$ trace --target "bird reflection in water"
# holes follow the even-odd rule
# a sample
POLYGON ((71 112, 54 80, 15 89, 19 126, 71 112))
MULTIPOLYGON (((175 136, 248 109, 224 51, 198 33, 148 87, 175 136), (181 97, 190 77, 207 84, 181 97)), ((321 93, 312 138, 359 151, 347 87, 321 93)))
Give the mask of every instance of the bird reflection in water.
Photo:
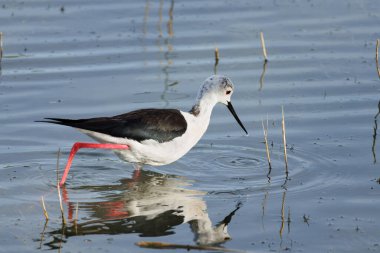
POLYGON ((206 192, 189 189, 192 183, 185 178, 171 175, 166 175, 150 171, 141 170, 135 172, 132 178, 119 180, 119 184, 95 186, 83 186, 71 189, 62 188, 63 198, 68 207, 68 220, 73 221, 62 228, 47 233, 48 237, 52 237, 53 241, 44 244, 52 248, 56 248, 58 244, 67 241, 69 237, 81 235, 100 234, 117 234, 138 233, 141 237, 174 235, 174 227, 184 223, 188 223, 193 234, 195 243, 199 245, 212 245, 222 243, 230 238, 227 227, 236 211, 241 207, 240 203, 220 222, 214 226, 207 212, 207 206, 202 197, 206 192), (85 211, 87 217, 74 222, 73 218, 76 202, 68 200, 70 191, 96 193, 99 197, 93 202, 79 202, 79 210, 82 215, 85 211))

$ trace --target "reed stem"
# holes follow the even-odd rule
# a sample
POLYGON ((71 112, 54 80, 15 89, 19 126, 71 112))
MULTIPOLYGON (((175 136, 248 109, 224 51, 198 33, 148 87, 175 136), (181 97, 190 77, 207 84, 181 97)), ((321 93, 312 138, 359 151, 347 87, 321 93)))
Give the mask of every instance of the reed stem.
POLYGON ((59 201, 61 214, 62 222, 63 225, 67 224, 66 223, 64 215, 64 211, 63 207, 61 194, 60 190, 59 179, 59 167, 60 153, 60 149, 58 149, 57 156, 57 162, 56 166, 57 176, 57 189, 59 201))
POLYGON ((57 156, 56 169, 56 178, 58 185, 60 181, 59 171, 59 167, 60 153, 60 147, 57 152, 57 156))
POLYGON ((61 216, 63 225, 67 224, 66 223, 65 217, 64 216, 64 212, 62 200, 60 189, 60 187, 58 183, 57 185, 57 189, 59 202, 60 206, 61 216))
POLYGON ((215 48, 215 65, 218 65, 219 59, 219 49, 217 48, 215 48))
POLYGON ((45 197, 41 196, 41 202, 43 210, 44 215, 46 220, 49 220, 48 212, 47 212, 44 200, 44 198, 45 197))
POLYGON ((79 204, 77 201, 76 206, 75 217, 75 221, 78 221, 78 214, 79 204))
POLYGON ((266 48, 265 43, 263 32, 260 32, 260 36, 262 49, 265 62, 269 61, 268 60, 266 48))

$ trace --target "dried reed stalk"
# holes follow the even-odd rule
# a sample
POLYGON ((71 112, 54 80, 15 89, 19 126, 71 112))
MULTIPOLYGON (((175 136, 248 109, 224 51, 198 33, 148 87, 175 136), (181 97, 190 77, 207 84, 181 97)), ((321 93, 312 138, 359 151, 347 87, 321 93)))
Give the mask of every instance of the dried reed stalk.
POLYGON ((60 149, 58 149, 57 156, 57 163, 56 167, 57 173, 57 189, 59 201, 61 214, 62 222, 63 225, 67 224, 66 223, 64 215, 64 211, 63 207, 61 194, 60 190, 59 181, 59 165, 60 153, 60 149))
POLYGON ((75 217, 75 221, 78 221, 78 214, 79 204, 77 201, 76 206, 75 217))
POLYGON ((282 133, 284 148, 284 157, 285 161, 286 177, 288 177, 288 167, 287 150, 286 135, 285 122, 284 109, 282 105, 282 133))
POLYGON ((260 32, 260 36, 262 49, 265 62, 266 61, 268 61, 266 48, 265 43, 263 32, 260 32))
POLYGON ((190 250, 203 250, 212 251, 233 252, 242 252, 240 251, 231 249, 227 249, 222 247, 211 246, 203 245, 191 245, 175 244, 159 242, 150 242, 142 241, 136 243, 137 246, 145 248, 160 249, 185 249, 189 251, 190 250))
POLYGON ((219 49, 217 48, 215 48, 215 65, 218 65, 219 59, 219 49))
POLYGON ((59 168, 60 152, 60 147, 57 152, 57 156, 56 171, 56 178, 58 185, 60 180, 59 172, 59 168))
POLYGON ((61 214, 62 222, 65 226, 66 222, 64 215, 64 211, 63 207, 61 194, 60 189, 59 182, 57 185, 57 189, 59 201, 61 214))
POLYGON ((271 161, 270 157, 269 148, 267 137, 268 129, 268 120, 267 118, 267 123, 265 128, 264 123, 262 119, 262 125, 264 134, 264 138, 266 149, 267 158, 269 167, 270 170, 271 168, 271 161))
POLYGON ((379 53, 379 49, 380 39, 377 39, 376 42, 376 64, 377 72, 380 79, 380 73, 379 62, 378 57, 379 53))
POLYGON ((44 198, 45 197, 41 196, 41 202, 43 210, 44 215, 46 220, 48 220, 49 219, 48 212, 47 212, 44 200, 44 198))

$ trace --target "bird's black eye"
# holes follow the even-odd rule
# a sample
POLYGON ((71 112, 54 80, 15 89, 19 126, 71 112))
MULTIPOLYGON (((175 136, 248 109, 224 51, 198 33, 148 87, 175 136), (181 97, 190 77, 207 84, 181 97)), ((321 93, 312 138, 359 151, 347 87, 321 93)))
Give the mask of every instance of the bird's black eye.
POLYGON ((229 95, 231 92, 231 90, 227 90, 226 93, 226 95, 229 95))

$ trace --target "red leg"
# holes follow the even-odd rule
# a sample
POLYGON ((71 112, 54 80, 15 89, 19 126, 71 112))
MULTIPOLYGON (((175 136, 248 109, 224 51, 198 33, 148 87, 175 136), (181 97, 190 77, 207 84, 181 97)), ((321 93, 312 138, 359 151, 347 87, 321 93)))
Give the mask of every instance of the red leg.
POLYGON ((82 148, 102 149, 129 149, 129 145, 118 144, 114 144, 104 143, 106 144, 98 143, 86 143, 76 142, 72 147, 66 166, 61 180, 59 184, 61 187, 65 182, 68 174, 72 163, 72 161, 77 151, 82 148))
POLYGON ((135 169, 133 173, 132 179, 135 181, 139 181, 138 180, 140 177, 141 173, 141 169, 135 169))

